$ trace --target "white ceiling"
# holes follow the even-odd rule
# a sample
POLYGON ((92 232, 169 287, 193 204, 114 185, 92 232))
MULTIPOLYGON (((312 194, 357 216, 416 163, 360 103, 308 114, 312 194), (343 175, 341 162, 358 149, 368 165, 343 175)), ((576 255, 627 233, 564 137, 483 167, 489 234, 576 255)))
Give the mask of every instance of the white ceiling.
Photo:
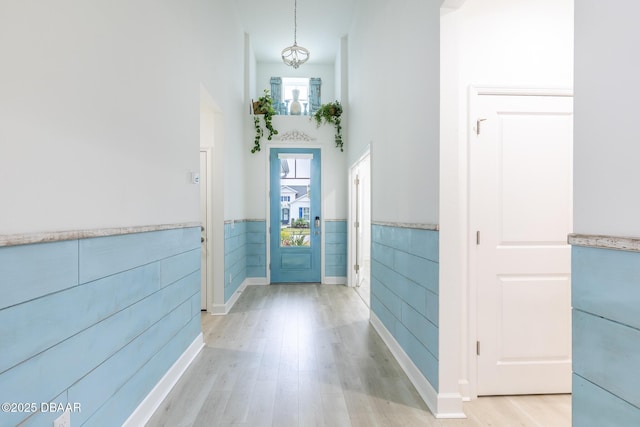
MULTIPOLYGON (((341 37, 347 34, 353 17, 355 5, 358 0, 297 0, 297 44, 310 50, 309 64, 330 64, 334 63, 341 37)), ((241 22, 244 26, 244 31, 250 35, 257 61, 262 62, 281 62, 281 50, 292 45, 294 36, 294 0, 235 0, 241 22)))

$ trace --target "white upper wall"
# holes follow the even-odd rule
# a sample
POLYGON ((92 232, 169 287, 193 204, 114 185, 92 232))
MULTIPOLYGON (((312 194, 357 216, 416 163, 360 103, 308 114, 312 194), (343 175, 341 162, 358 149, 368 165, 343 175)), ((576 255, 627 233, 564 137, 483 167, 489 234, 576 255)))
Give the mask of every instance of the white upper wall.
POLYGON ((371 143, 372 177, 372 220, 398 222, 438 224, 439 190, 439 14, 440 0, 402 0, 398 1, 372 0, 359 3, 355 14, 356 18, 348 37, 348 100, 345 104, 348 116, 348 133, 345 139, 345 147, 348 151, 350 165, 357 162, 367 147, 371 143))
MULTIPOLYGON (((460 80, 464 83, 489 86, 495 85, 524 88, 571 88, 573 83, 572 43, 573 39, 573 0, 467 0, 457 11, 451 14, 453 18, 443 13, 443 25, 450 25, 450 19, 457 19, 459 23, 459 45, 457 50, 460 54, 460 80)), ((453 45, 445 49, 456 49, 453 45)))
MULTIPOLYGON (((249 99, 246 91, 252 88, 245 86, 245 73, 249 74, 253 71, 247 69, 246 60, 253 60, 250 43, 240 25, 235 5, 229 0, 197 0, 198 8, 194 12, 198 30, 199 52, 199 77, 219 108, 219 112, 223 117, 223 129, 215 129, 216 133, 222 136, 224 147, 224 162, 222 163, 224 180, 224 200, 214 199, 214 203, 224 203, 224 220, 245 218, 247 206, 244 198, 236 196, 243 193, 245 186, 245 166, 243 148, 245 137, 244 116, 249 99)), ((214 177, 219 177, 221 171, 213 170, 214 177)))
POLYGON ((198 171, 200 82, 204 84, 229 119, 225 126, 227 138, 242 140, 243 126, 238 113, 242 108, 242 69, 235 70, 230 64, 242 64, 242 35, 223 1, 207 2, 199 0, 190 5, 161 0, 152 7, 145 3, 120 1, 92 3, 74 2, 69 8, 56 3, 4 2, 0 16, 0 49, 3 53, 0 86, 0 198, 0 234, 97 228, 199 221, 199 189, 189 181, 190 172, 198 171))
POLYGON ((591 0, 576 1, 575 61, 574 182, 574 232, 579 233, 598 234, 618 236, 640 237, 640 200, 638 193, 640 170, 638 163, 640 156, 640 128, 638 124, 638 100, 640 89, 637 81, 640 74, 640 59, 637 54, 640 34, 637 18, 640 14, 640 3, 634 0, 611 0, 606 2, 591 0))

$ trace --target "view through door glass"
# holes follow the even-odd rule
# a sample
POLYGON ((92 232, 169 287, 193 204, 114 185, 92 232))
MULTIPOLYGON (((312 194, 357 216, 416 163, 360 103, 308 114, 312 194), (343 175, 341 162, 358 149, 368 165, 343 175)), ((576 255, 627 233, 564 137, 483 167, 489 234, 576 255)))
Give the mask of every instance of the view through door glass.
POLYGON ((293 248, 310 247, 312 243, 310 236, 311 214, 311 200, 310 196, 311 180, 311 158, 284 158, 279 160, 281 168, 280 183, 280 246, 293 248))

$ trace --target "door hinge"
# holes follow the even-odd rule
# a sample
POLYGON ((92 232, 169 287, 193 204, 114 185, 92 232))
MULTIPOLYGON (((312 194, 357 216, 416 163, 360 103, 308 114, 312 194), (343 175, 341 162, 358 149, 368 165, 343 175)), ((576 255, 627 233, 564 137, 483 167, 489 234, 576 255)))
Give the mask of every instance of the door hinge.
POLYGON ((357 221, 355 222, 354 223, 354 228, 359 228, 360 223, 357 221))
POLYGON ((268 264, 268 269, 271 270, 271 263, 268 264))
POLYGON ((476 353, 479 357, 480 353, 480 341, 477 341, 476 344, 476 353))
POLYGON ((355 272, 358 273, 360 268, 358 264, 355 264, 354 267, 355 272))
POLYGON ((358 176, 356 176, 356 178, 354 180, 354 185, 356 185, 356 186, 360 184, 360 181, 358 176))
POLYGON ((480 231, 477 231, 476 234, 476 245, 479 245, 480 243, 480 231))
POLYGON ((488 120, 486 119, 477 119, 476 123, 475 132, 476 130, 476 135, 479 135, 480 133, 481 126, 481 122, 488 120))

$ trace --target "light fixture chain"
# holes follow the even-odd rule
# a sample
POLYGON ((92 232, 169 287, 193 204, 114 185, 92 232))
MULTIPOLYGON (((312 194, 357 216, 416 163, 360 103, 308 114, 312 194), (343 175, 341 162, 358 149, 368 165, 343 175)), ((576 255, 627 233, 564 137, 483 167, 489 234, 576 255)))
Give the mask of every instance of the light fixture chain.
POLYGON ((294 0, 294 45, 298 44, 297 43, 297 0, 294 0))

